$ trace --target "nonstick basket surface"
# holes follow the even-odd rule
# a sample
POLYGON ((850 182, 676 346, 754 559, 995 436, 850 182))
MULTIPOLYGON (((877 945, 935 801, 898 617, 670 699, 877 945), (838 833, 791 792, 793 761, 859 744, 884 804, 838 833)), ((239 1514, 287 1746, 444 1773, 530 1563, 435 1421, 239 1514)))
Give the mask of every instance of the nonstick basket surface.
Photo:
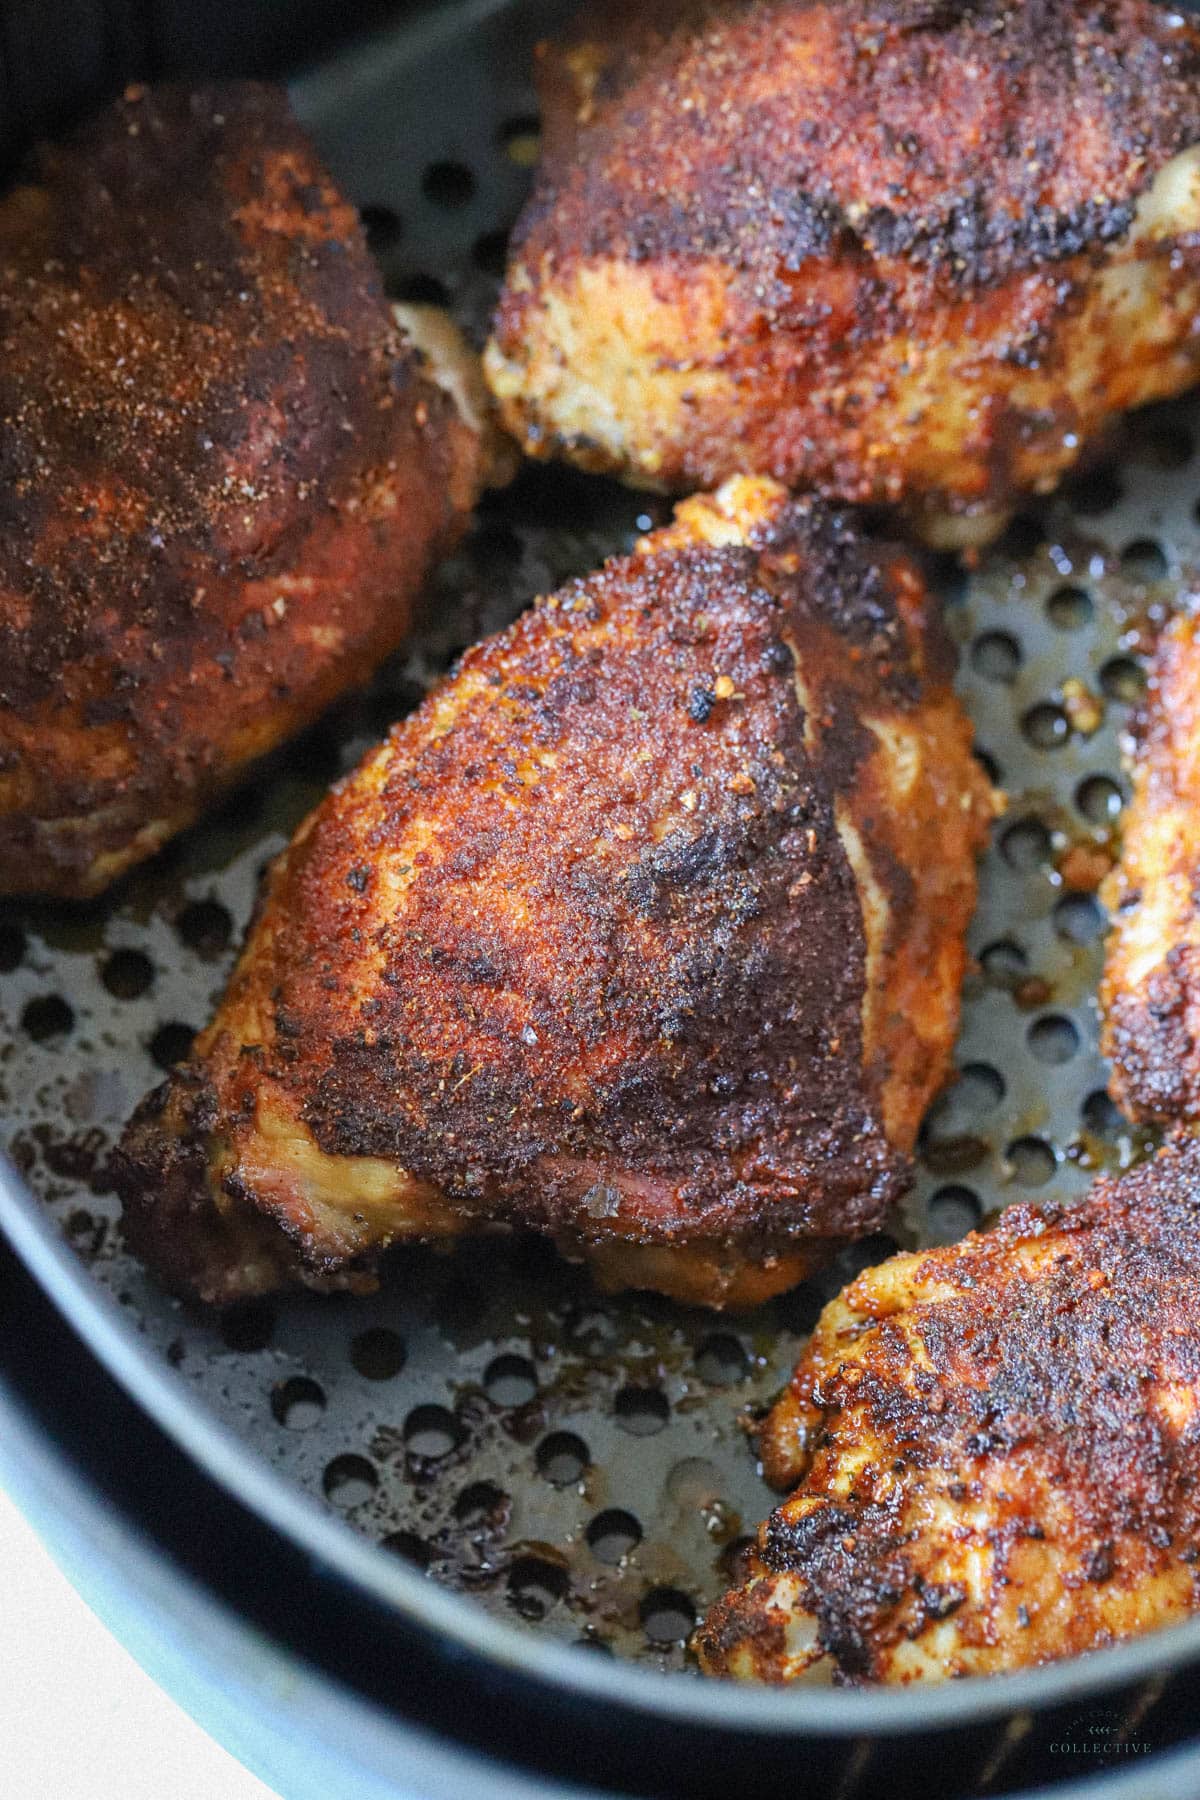
MULTIPOLYGON (((334 777, 415 703, 464 646, 668 515, 665 503, 559 469, 526 468, 512 489, 485 502, 469 540, 434 581, 422 630, 365 695, 352 699, 112 897, 87 909, 25 906, 0 913, 0 1101, 11 1154, 65 1239, 205 1407, 279 1471, 392 1553, 531 1632, 682 1670, 693 1621, 734 1576, 749 1532, 771 1505, 745 1429, 784 1381, 822 1302, 855 1270, 903 1245, 947 1243, 1011 1200, 1081 1193, 1097 1169, 1124 1165, 1147 1147, 1105 1099, 1094 999, 1104 921, 1095 897, 1126 792, 1118 746, 1142 681, 1137 652, 1157 614, 1178 601, 1200 548, 1200 409, 1194 403, 1135 417, 1108 461, 1045 507, 1020 518, 971 575, 946 562, 933 570, 961 656, 960 690, 975 722, 980 756, 1010 797, 985 862, 954 1085, 926 1120, 917 1185, 888 1236, 859 1245, 824 1276, 756 1313, 719 1317, 641 1296, 604 1297, 541 1242, 499 1237, 444 1255, 414 1249, 394 1255, 377 1298, 294 1298, 205 1317, 166 1297, 125 1252, 105 1162, 126 1115, 207 1019, 229 970, 263 866, 334 777)), ((344 187, 358 201, 396 297, 446 301, 480 339, 537 148, 530 51, 562 7, 477 5, 424 16, 294 83, 294 102, 344 187)))

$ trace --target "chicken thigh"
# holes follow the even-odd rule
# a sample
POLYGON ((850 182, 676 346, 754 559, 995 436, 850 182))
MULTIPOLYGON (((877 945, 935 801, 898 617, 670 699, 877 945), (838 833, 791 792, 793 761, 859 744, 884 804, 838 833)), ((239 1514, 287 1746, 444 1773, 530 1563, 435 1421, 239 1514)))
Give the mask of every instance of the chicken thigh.
POLYGON ((610 1284, 645 1286, 710 1304, 751 1302, 791 1284, 832 1244, 874 1229, 903 1184, 921 1113, 948 1073, 979 850, 992 807, 950 679, 950 656, 915 566, 814 502, 794 502, 772 482, 743 479, 678 507, 675 523, 548 599, 479 648, 309 818, 272 871, 227 996, 189 1061, 146 1101, 128 1129, 117 1166, 130 1240, 174 1284, 218 1302, 296 1279, 318 1288, 363 1285, 388 1244, 515 1224, 548 1232, 610 1284))
POLYGON ((321 168, 278 90, 250 83, 198 89, 135 89, 61 145, 40 151, 27 182, 0 198, 0 893, 94 894, 191 820, 223 785, 370 672, 404 635, 423 573, 464 524, 483 476, 483 438, 394 325, 355 214, 321 168))
POLYGON ((668 491, 710 486, 736 472, 763 473, 842 501, 902 503, 914 528, 946 547, 985 540, 1003 522, 1019 490, 1049 491, 1116 413, 1191 386, 1200 369, 1200 29, 1187 16, 1143 0, 670 0, 656 7, 614 0, 585 9, 571 34, 539 52, 544 146, 534 194, 517 228, 486 366, 506 421, 532 456, 558 455, 668 491))
POLYGON ((1147 693, 1135 726, 1131 802, 1124 817, 1120 860, 1100 891, 1112 921, 1100 996, 1104 1022, 1102 1047, 1112 1066, 1110 1087, 1114 1097, 1134 1119, 1161 1122, 1200 1120, 1200 639, 1196 618, 1182 613, 1165 628, 1152 657, 1147 693))
POLYGON ((847 1683, 908 1683, 1009 1670, 1079 1653, 1182 1619, 1200 1606, 1200 1145, 1187 1141, 1119 1179, 1103 1178, 1075 1208, 1011 1206, 992 1230, 942 1250, 897 1256, 863 1274, 826 1308, 787 1391, 768 1418, 760 1447, 769 1480, 796 1490, 762 1527, 749 1580, 715 1605, 696 1638, 707 1673, 787 1683, 811 1670, 847 1683))

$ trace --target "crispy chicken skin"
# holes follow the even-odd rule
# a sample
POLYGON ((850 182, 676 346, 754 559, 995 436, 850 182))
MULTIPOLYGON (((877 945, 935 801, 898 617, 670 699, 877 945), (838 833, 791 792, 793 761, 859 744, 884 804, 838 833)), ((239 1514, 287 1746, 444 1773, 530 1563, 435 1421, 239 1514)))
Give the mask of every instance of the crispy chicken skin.
POLYGON ((518 226, 485 366, 507 423, 533 456, 557 455, 669 491, 710 486, 736 472, 760 472, 843 501, 903 503, 915 528, 947 547, 987 538, 1021 489, 1050 490, 1114 413, 1190 386, 1200 370, 1200 28, 1148 0, 727 0, 669 0, 657 7, 611 0, 588 8, 566 40, 540 48, 544 151, 534 194, 518 226))
POLYGON ((1200 628, 1194 618, 1183 613, 1166 626, 1152 659, 1146 696, 1134 729, 1134 753, 1131 760, 1132 800, 1124 817, 1121 857, 1100 892, 1112 922, 1100 995, 1104 1021, 1102 1047, 1112 1066, 1110 1090, 1117 1101, 1134 1119, 1165 1122, 1200 1119, 1200 628))
POLYGON ((813 502, 793 502, 774 483, 742 479, 678 507, 675 524, 537 605, 508 631, 468 652, 455 673, 313 813, 273 868, 227 997, 187 1063, 142 1104, 116 1160, 129 1240, 173 1284, 215 1302, 296 1279, 318 1288, 363 1285, 388 1244, 512 1223, 550 1232, 613 1285, 648 1286, 710 1304, 753 1301, 793 1283, 830 1243, 873 1230, 901 1187, 921 1114, 949 1070, 975 867, 992 805, 949 681, 949 655, 915 566, 813 502))
POLYGON ((248 83, 195 89, 134 90, 60 146, 41 150, 27 182, 0 199, 0 891, 92 895, 193 818, 214 792, 369 672, 403 636, 425 568, 464 523, 480 483, 481 441, 393 324, 353 209, 339 196, 290 114, 283 91, 248 83))
POLYGON ((750 1579, 716 1604, 696 1637, 701 1664, 708 1673, 783 1683, 811 1669, 847 1683, 905 1683, 1003 1671, 1080 1653, 1181 1619, 1200 1606, 1200 1144, 1190 1141, 1119 1179, 1103 1179, 1075 1208, 1010 1207, 993 1230, 939 1251, 896 1256, 861 1276, 826 1308, 786 1393, 769 1416, 760 1447, 771 1482, 796 1489, 762 1527, 750 1579))

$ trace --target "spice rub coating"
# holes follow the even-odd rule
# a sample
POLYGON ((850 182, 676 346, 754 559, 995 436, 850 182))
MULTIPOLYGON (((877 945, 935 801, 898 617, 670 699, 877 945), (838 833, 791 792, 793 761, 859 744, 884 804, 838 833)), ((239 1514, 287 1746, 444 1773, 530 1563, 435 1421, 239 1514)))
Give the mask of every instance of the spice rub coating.
POLYGON ((159 846, 243 768, 368 674, 404 634, 423 573, 464 523, 481 478, 480 440, 394 325, 353 208, 340 196, 276 88, 237 82, 204 88, 134 89, 61 144, 38 151, 25 181, 0 199, 0 891, 90 895, 159 846))
POLYGON ((1002 1671, 1073 1655, 1183 1619, 1200 1605, 1196 1567, 1200 1523, 1200 1143, 1187 1140, 1120 1178, 1102 1178, 1075 1207, 1009 1207, 992 1230, 937 1251, 897 1256, 863 1274, 827 1307, 785 1393, 767 1420, 760 1446, 768 1479, 794 1492, 760 1529, 751 1577, 717 1604, 696 1636, 701 1664, 711 1674, 787 1683, 814 1669, 847 1683, 907 1683, 1002 1671))
POLYGON ((1200 303, 1200 28, 1147 0, 836 0, 678 0, 652 8, 608 0, 538 53, 545 141, 534 193, 518 226, 485 366, 509 426, 534 456, 558 455, 668 490, 710 486, 734 472, 761 472, 840 500, 904 503, 914 525, 942 544, 978 541, 995 529, 1020 489, 1050 489, 1115 413, 1191 385, 1200 369, 1194 322, 1200 303))
POLYGON ((827 1245, 874 1229, 902 1185, 921 1114, 948 1072, 979 849, 992 807, 950 679, 950 657, 915 565, 814 502, 794 502, 774 483, 742 479, 677 509, 676 520, 591 577, 571 583, 480 647, 310 817, 272 871, 227 996, 188 1063, 146 1101, 127 1133, 119 1166, 130 1238, 171 1279, 212 1299, 297 1277, 315 1286, 358 1282, 390 1242, 517 1224, 551 1233, 614 1284, 651 1286, 713 1304, 751 1300, 791 1284, 827 1245))
POLYGON ((1200 1120, 1200 640, 1196 618, 1185 612, 1171 621, 1161 635, 1150 660, 1146 693, 1134 725, 1130 766, 1133 796, 1122 820, 1121 857, 1100 891, 1112 922, 1100 995, 1103 1017, 1102 1047, 1111 1064, 1110 1092, 1127 1113, 1137 1120, 1165 1123, 1200 1120))

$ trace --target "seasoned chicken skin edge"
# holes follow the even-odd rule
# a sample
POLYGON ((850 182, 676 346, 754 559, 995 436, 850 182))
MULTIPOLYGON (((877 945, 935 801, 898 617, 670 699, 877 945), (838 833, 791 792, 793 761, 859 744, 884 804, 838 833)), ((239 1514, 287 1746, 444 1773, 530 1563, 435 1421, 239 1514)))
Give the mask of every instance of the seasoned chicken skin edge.
POLYGON ((837 1241, 875 1229, 903 1183, 921 1114, 949 1071, 976 870, 993 803, 948 679, 953 662, 914 564, 895 550, 867 545, 849 523, 764 481, 738 480, 678 507, 676 522, 479 647, 309 818, 271 872, 225 1000, 186 1064, 140 1108, 116 1161, 130 1239, 173 1283, 219 1301, 298 1279, 314 1287, 367 1286, 388 1245, 517 1223, 548 1231, 613 1285, 650 1285, 707 1304, 745 1304, 790 1285, 837 1241))
POLYGON ((900 0, 642 7, 620 1, 585 9, 573 30, 538 50, 544 149, 534 193, 519 223, 484 365, 506 423, 532 457, 558 456, 667 492, 707 487, 735 472, 760 472, 842 501, 900 504, 912 529, 944 549, 984 542, 1000 528, 1021 491, 1049 492, 1122 411, 1190 388, 1200 370, 1200 27, 1141 0, 1055 0, 1037 8, 995 0, 930 8, 900 0))
POLYGON ((716 1604, 695 1638, 707 1674, 778 1683, 825 1676, 844 1683, 919 1683, 1016 1669, 1079 1654, 1185 1619, 1199 1607, 1200 1475, 1200 1143, 1189 1138, 1123 1177, 1101 1179, 1077 1205, 1011 1206, 993 1229, 946 1248, 897 1256, 864 1273, 827 1307, 759 1441, 765 1473, 774 1486, 795 1491, 761 1527, 746 1580, 716 1604))
POLYGON ((0 198, 0 466, 0 892, 90 897, 163 845, 261 757, 368 675, 404 636, 425 573, 463 530, 493 457, 497 433, 463 379, 468 354, 445 323, 434 340, 425 318, 406 318, 431 350, 427 360, 396 327, 355 213, 322 169, 280 90, 250 82, 134 89, 60 143, 40 149, 25 181, 0 198))

